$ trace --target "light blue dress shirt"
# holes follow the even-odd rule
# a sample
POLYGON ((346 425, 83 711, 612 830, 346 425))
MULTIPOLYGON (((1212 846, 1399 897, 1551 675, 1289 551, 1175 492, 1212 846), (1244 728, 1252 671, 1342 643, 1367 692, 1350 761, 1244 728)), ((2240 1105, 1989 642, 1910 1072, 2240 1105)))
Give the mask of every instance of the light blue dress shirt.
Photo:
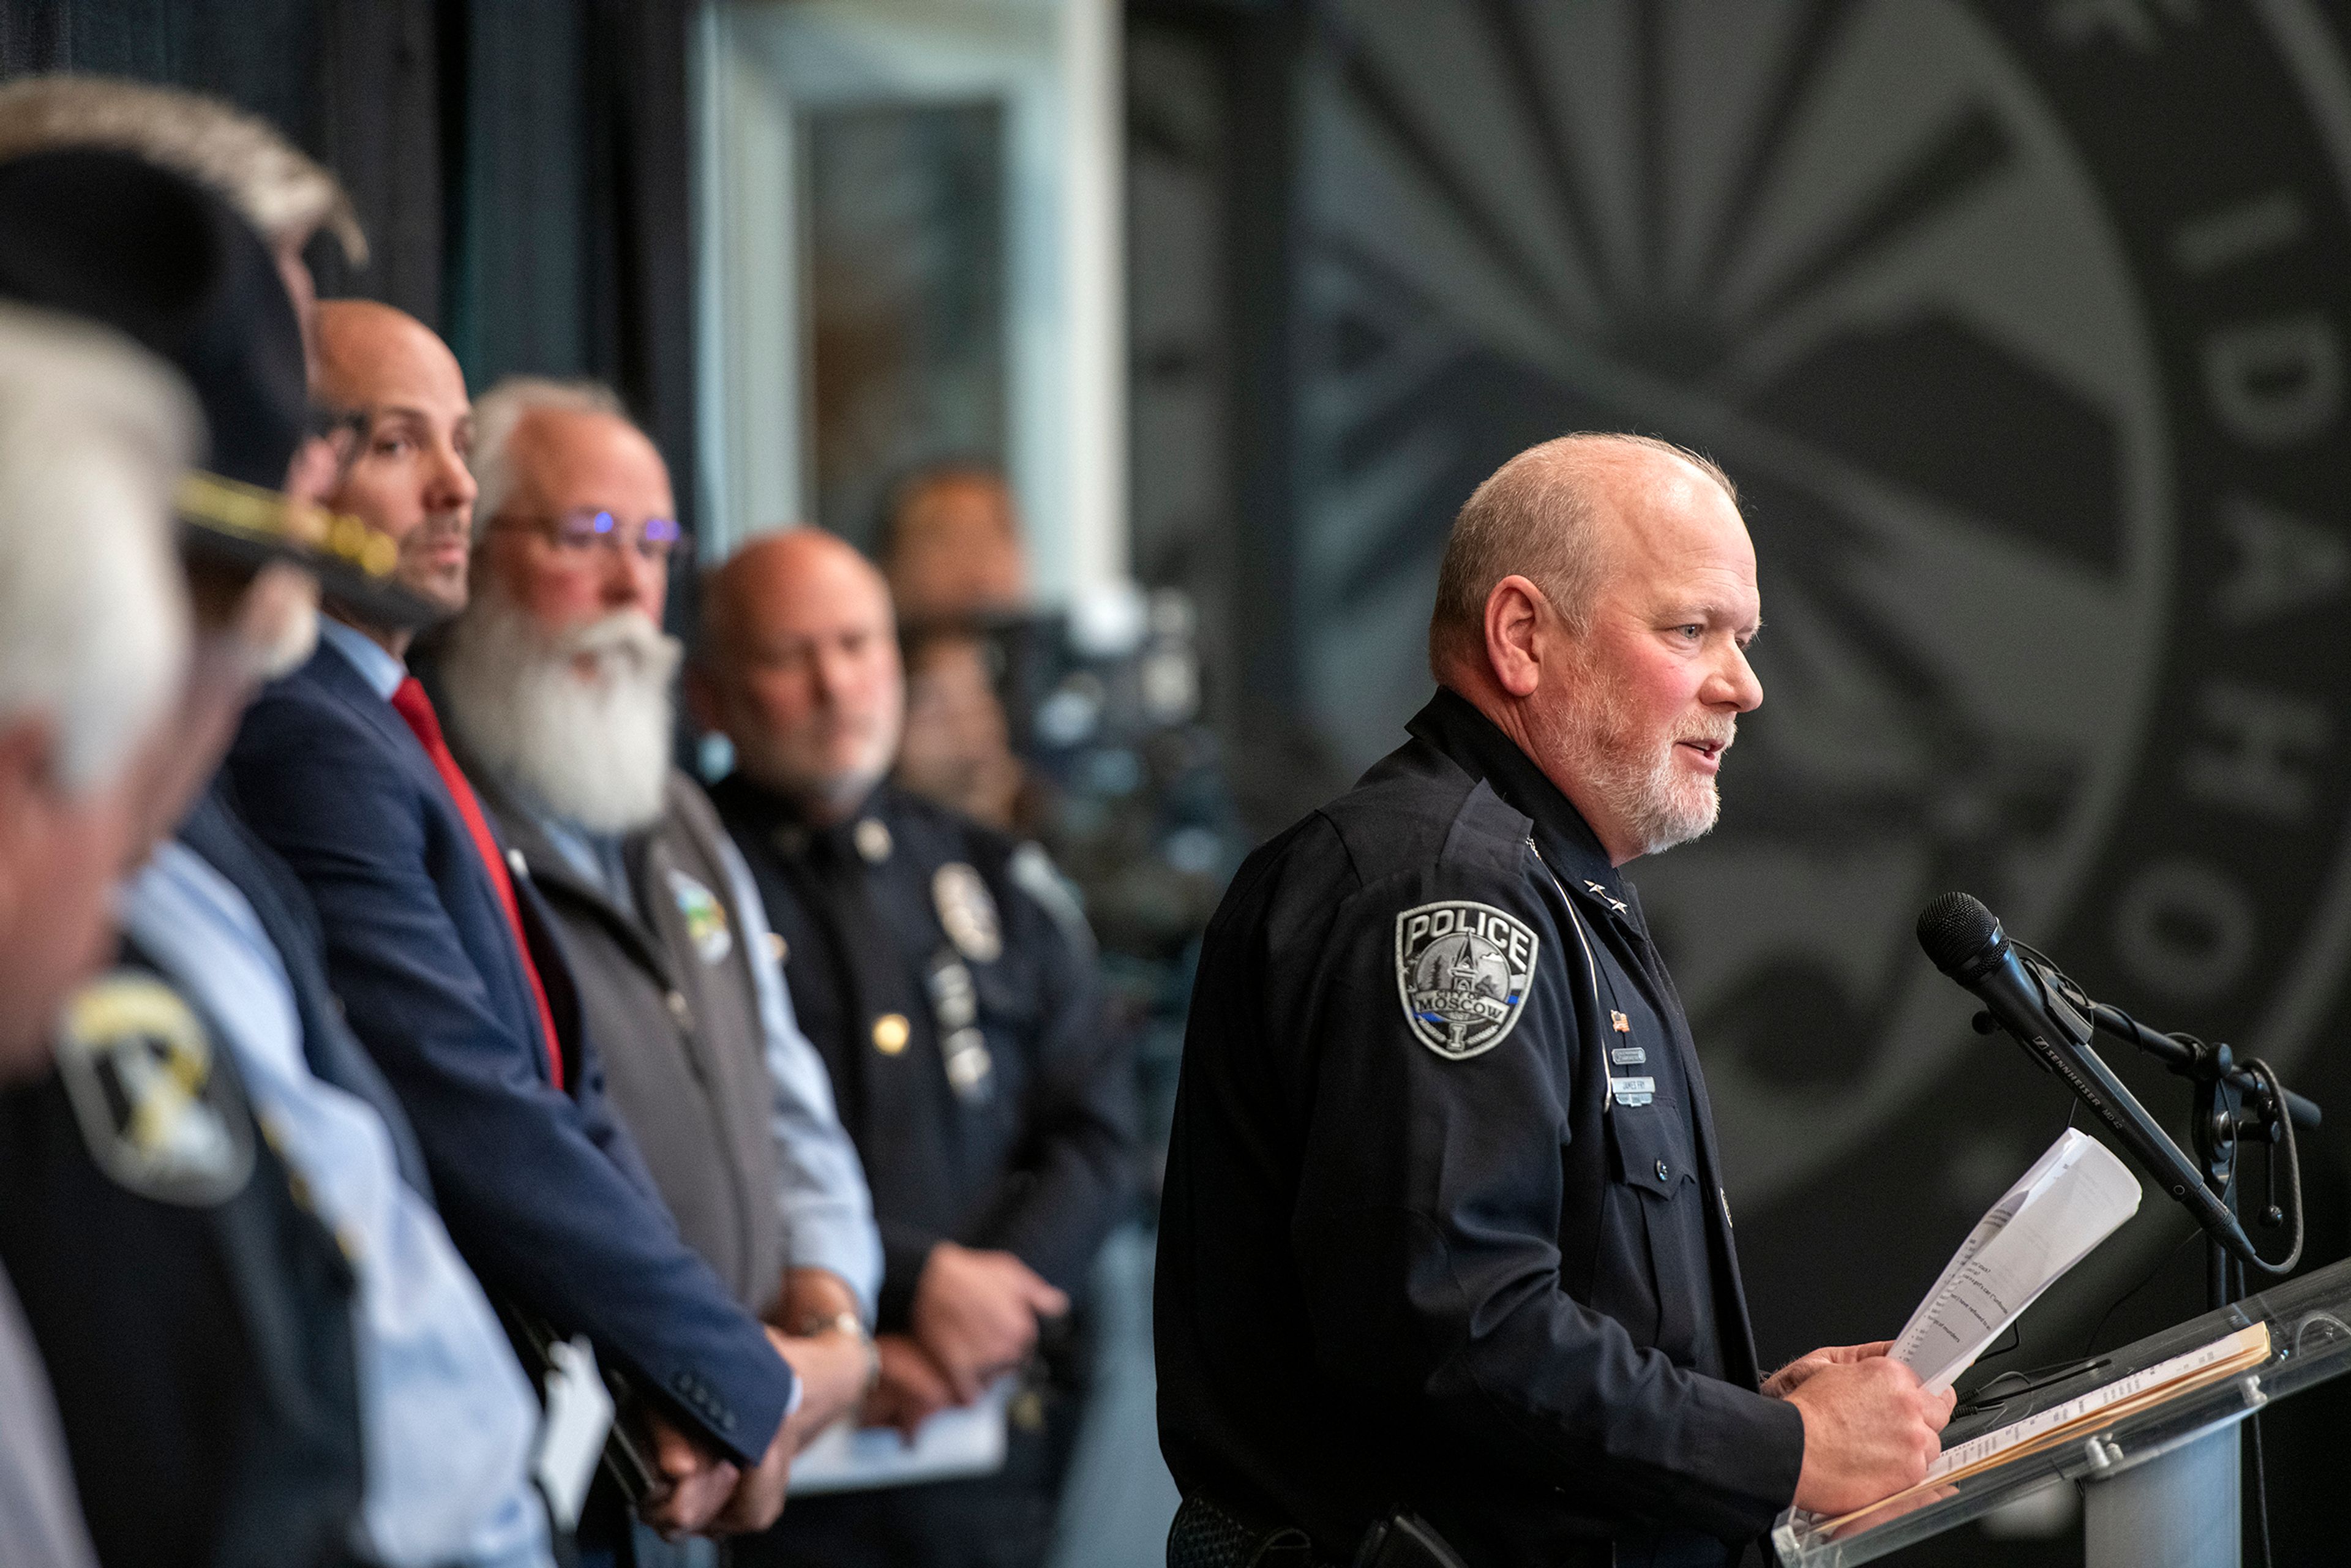
POLYGON ((0 1270, 0 1561, 15 1568, 96 1568, 96 1556, 79 1507, 52 1392, 43 1363, 5 1270, 0 1270))
MULTIPOLYGON (((869 1327, 873 1321, 883 1261, 868 1186, 853 1144, 839 1118, 828 1071, 817 1051, 799 1028, 762 903, 749 869, 730 840, 719 844, 754 981, 773 1099, 770 1116, 777 1155, 779 1212, 786 1267, 828 1269, 851 1286, 869 1327)), ((629 884, 619 838, 593 833, 541 810, 537 823, 578 873, 642 923, 645 918, 629 884)))
POLYGON ((551 1562, 544 1515, 529 1475, 538 1418, 537 1401, 487 1301, 431 1206, 399 1176, 388 1129, 372 1106, 311 1076, 304 1055, 295 999, 283 963, 244 895, 191 850, 168 841, 123 888, 122 925, 140 947, 214 1020, 234 1053, 256 1109, 277 1148, 350 1255, 359 1288, 355 1302, 365 1487, 356 1550, 391 1568, 464 1563, 484 1568, 543 1568, 551 1562))
POLYGON ((409 673, 402 663, 360 631, 324 614, 319 619, 320 642, 332 648, 354 666, 368 685, 389 702, 409 673))

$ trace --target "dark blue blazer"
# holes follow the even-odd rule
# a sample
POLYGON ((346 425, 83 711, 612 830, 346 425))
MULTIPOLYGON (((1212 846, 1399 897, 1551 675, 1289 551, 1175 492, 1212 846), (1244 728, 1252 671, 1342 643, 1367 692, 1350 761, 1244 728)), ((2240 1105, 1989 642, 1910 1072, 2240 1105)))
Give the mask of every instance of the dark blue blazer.
POLYGON ((705 1263, 684 1245, 632 1144, 605 1100, 596 1053, 579 1028, 579 1002, 548 916, 524 877, 515 879, 532 952, 558 1022, 569 1093, 552 1084, 535 1002, 500 898, 440 777, 402 719, 340 653, 324 645, 302 669, 267 689, 246 716, 227 764, 237 806, 255 832, 291 867, 306 887, 323 927, 329 977, 350 1024, 408 1111, 452 1237, 488 1286, 570 1333, 586 1332, 602 1359, 662 1396, 674 1415, 737 1462, 758 1462, 778 1426, 793 1388, 791 1373, 705 1263))

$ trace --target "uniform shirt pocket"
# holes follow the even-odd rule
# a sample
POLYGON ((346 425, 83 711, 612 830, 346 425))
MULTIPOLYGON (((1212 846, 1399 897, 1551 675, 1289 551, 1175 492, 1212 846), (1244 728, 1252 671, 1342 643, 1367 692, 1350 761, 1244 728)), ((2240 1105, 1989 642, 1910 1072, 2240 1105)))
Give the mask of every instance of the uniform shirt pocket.
POLYGON ((1697 1365, 1700 1352, 1695 1302, 1708 1287, 1703 1207, 1696 1196, 1697 1176, 1686 1113, 1671 1101, 1659 1099, 1646 1106, 1613 1105, 1609 1116, 1620 1189, 1638 1213, 1637 1222, 1650 1293, 1640 1321, 1648 1333, 1635 1334, 1683 1367, 1697 1365))
POLYGON ((1618 1180, 1670 1201, 1686 1182, 1695 1182, 1696 1175, 1688 1140, 1678 1106, 1661 1099, 1643 1106, 1614 1105, 1609 1113, 1618 1180))

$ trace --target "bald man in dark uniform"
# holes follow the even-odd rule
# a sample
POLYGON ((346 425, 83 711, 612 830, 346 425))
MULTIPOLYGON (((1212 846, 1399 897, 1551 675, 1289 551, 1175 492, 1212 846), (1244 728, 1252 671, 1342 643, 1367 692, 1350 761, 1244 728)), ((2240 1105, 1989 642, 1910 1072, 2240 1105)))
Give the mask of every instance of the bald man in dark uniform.
POLYGON ((1920 1479, 1951 1406, 1873 1344, 1817 1352, 1762 1381, 1740 1282, 1719 1152, 1688 1027, 1622 865, 1707 831, 1737 718, 1762 698, 1744 651, 1761 622, 1754 557, 1729 479, 1703 458, 1641 437, 1570 436, 1521 454, 1469 498, 1447 542, 1429 646, 1439 691, 1408 726, 1410 739, 1346 794, 1253 854, 1208 930, 1194 995, 1165 1189, 1155 1315, 1163 1448, 1186 1500, 1175 1542, 1213 1564, 1281 1530, 1303 1531, 1317 1561, 1352 1563, 1366 1531, 1387 1529, 1403 1563, 1440 1563, 1403 1538, 1434 1532, 1472 1565, 1725 1564, 1785 1508, 1854 1509, 1920 1479))

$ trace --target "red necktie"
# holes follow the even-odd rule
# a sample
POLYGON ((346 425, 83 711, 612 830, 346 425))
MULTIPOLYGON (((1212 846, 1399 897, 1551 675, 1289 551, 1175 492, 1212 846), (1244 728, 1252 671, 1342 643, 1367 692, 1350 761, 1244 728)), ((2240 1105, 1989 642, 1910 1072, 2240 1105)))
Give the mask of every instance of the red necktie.
POLYGON ((509 873, 475 795, 447 747, 437 716, 420 682, 413 675, 405 678, 392 696, 391 705, 407 723, 441 777, 468 828, 481 859, 503 904, 520 960, 537 1006, 553 1083, 559 1091, 564 1086, 564 1075, 558 1038, 548 999, 523 930, 517 900, 509 873))

